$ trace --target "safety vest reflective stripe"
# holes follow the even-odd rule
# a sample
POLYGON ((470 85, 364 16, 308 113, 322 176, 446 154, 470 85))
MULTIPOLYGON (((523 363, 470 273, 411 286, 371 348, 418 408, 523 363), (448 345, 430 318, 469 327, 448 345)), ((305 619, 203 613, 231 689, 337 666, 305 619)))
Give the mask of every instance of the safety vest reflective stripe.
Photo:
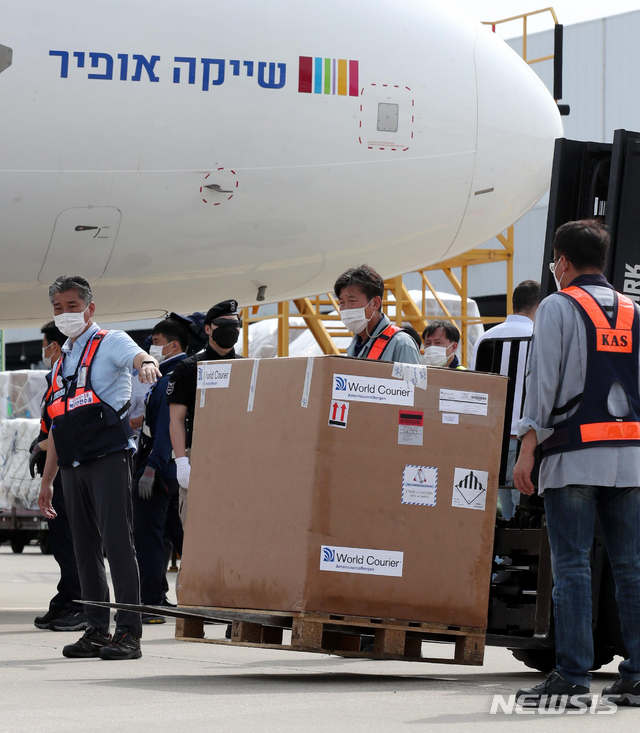
POLYGON ((63 414, 65 410, 65 405, 64 400, 61 399, 56 401, 51 405, 47 409, 49 415, 52 419, 57 416, 63 414))
MULTIPOLYGON (((72 410, 83 405, 101 402, 91 390, 85 391, 87 377, 85 372, 85 384, 80 388, 76 387, 73 397, 69 398, 67 394, 62 394, 47 407, 47 411, 52 421, 56 417, 64 414, 67 409, 72 410)), ((81 357, 79 370, 84 369, 88 372, 98 347, 108 331, 101 329, 94 334, 87 349, 85 346, 84 357, 81 357)), ((51 389, 57 384, 57 380, 60 373, 64 358, 64 356, 57 361, 52 377, 51 384, 51 389)))
POLYGON ((395 325, 391 324, 378 336, 367 355, 366 359, 378 360, 381 356, 388 343, 395 334, 402 330, 401 328, 395 325))
POLYGON ((618 304, 615 328, 612 328, 608 320, 596 300, 586 291, 578 287, 569 287, 561 292, 576 300, 586 312, 596 328, 597 350, 606 352, 631 353, 632 349, 632 335, 631 331, 635 310, 633 302, 622 294, 617 294, 618 304))
POLYGON ((600 441, 615 441, 640 440, 640 422, 608 422, 604 423, 596 423, 584 424, 580 426, 582 441, 586 443, 600 441))

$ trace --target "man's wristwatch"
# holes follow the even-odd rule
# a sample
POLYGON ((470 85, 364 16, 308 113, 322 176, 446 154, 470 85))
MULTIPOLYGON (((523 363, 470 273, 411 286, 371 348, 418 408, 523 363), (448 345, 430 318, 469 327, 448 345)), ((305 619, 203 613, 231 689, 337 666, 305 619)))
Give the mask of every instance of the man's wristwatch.
POLYGON ((156 366, 156 362, 151 360, 147 360, 142 362, 141 367, 145 365, 146 364, 151 364, 155 366, 156 366))

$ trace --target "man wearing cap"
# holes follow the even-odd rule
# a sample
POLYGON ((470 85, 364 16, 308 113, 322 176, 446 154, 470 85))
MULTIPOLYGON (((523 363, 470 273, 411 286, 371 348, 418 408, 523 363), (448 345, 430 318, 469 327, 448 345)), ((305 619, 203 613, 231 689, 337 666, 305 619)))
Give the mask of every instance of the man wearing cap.
POLYGON ((238 340, 241 323, 237 300, 226 300, 215 305, 207 312, 204 322, 205 331, 208 337, 208 343, 204 350, 176 365, 167 386, 167 400, 170 410, 170 433, 177 471, 177 479, 180 485, 180 515, 184 525, 186 516, 187 492, 189 483, 190 467, 188 454, 191 446, 197 387, 197 363, 203 361, 225 360, 239 358, 236 354, 234 347, 238 340))

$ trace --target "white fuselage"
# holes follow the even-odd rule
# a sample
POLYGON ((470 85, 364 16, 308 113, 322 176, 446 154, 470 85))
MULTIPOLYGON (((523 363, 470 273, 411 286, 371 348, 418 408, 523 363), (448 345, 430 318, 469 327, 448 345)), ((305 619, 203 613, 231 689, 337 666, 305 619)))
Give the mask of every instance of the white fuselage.
POLYGON ((388 278, 463 252, 491 238, 522 216, 548 188, 554 140, 563 133, 556 105, 538 77, 506 44, 475 22, 426 0, 325 0, 321 3, 295 0, 183 0, 86 0, 3 2, 0 44, 12 50, 12 63, 0 73, 3 142, 0 153, 0 325, 38 325, 51 315, 46 286, 60 274, 82 274, 92 282, 100 319, 122 320, 201 308, 231 296, 244 305, 255 303, 258 289, 265 285, 267 302, 330 291, 337 276, 348 267, 367 262, 388 278))

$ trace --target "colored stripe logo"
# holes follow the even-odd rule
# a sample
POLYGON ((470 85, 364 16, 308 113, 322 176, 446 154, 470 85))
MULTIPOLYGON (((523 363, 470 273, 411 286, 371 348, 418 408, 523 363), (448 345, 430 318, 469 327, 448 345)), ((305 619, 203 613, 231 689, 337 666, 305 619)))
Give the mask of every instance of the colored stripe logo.
POLYGON ((355 60, 336 59, 300 56, 299 61, 299 93, 330 94, 344 96, 359 96, 359 62, 355 60))

